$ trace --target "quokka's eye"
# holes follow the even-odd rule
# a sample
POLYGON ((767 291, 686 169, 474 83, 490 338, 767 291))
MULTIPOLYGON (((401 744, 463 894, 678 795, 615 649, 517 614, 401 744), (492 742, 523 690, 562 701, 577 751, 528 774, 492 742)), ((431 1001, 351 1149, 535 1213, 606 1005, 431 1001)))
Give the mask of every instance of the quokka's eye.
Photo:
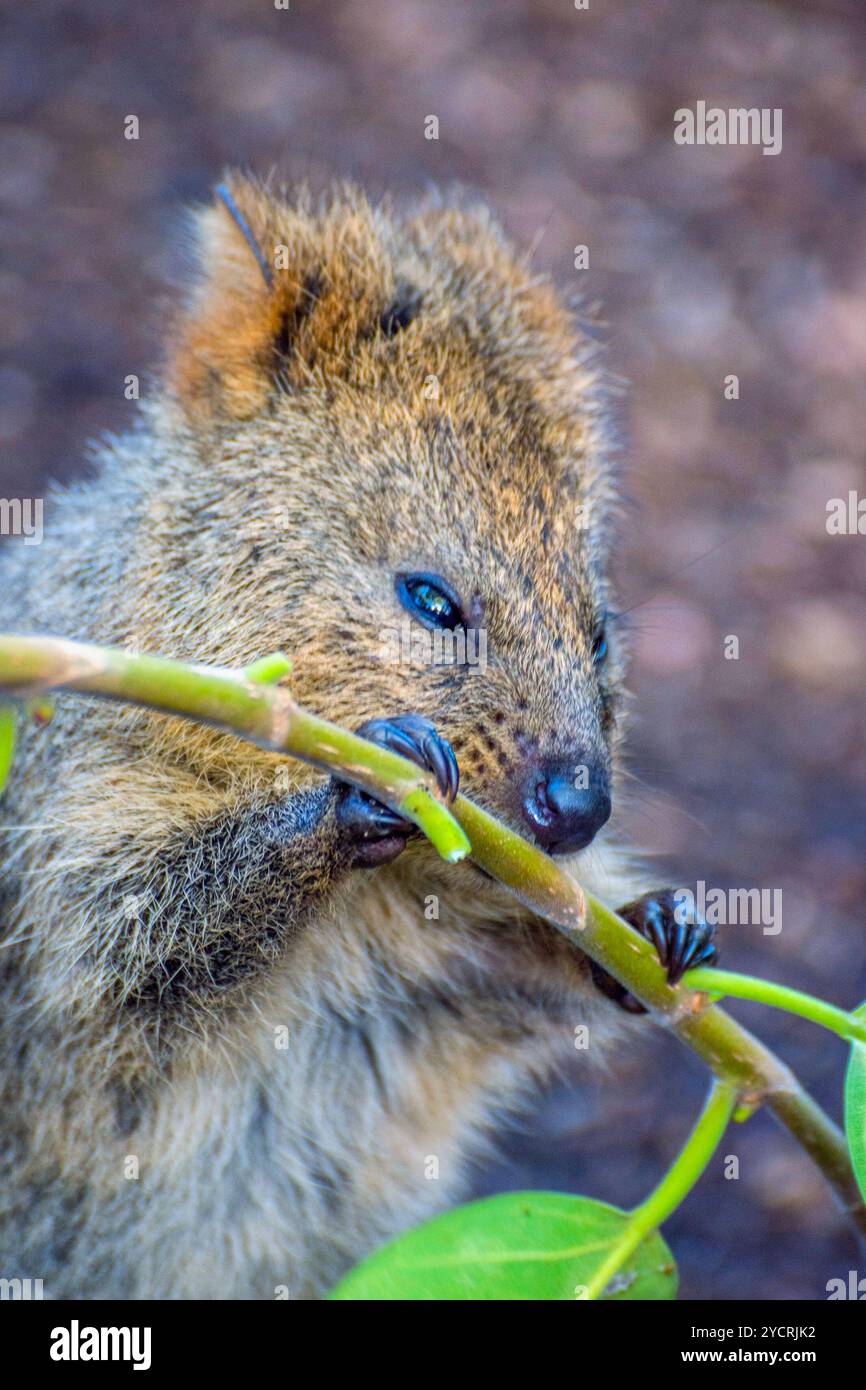
POLYGON ((603 624, 596 631, 594 636, 591 650, 592 654, 592 658, 595 664, 600 664, 605 660, 608 650, 608 646, 606 630, 603 624))
POLYGON ((463 623, 459 601, 443 580, 438 576, 423 574, 401 574, 396 577, 396 588, 399 599, 405 608, 428 628, 441 628, 454 629, 463 623))

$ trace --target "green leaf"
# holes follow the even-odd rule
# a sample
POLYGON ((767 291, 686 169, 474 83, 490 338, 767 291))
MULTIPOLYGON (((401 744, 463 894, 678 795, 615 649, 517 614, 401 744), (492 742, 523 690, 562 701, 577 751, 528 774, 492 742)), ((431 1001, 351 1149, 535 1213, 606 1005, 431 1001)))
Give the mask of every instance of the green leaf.
MULTIPOLYGON (((465 1205, 434 1219, 381 1248, 345 1277, 329 1297, 338 1300, 576 1300, 629 1222, 629 1213, 591 1199, 549 1192, 505 1193, 465 1205)), ((676 1297, 677 1271, 672 1255, 662 1238, 654 1232, 625 1263, 604 1297, 631 1300, 658 1300, 676 1297)))
MULTIPOLYGON (((866 1044, 855 1041, 852 1045, 845 1085, 845 1126, 854 1170, 862 1196, 866 1201, 866 1044)), ((857 1017, 866 1017, 866 1004, 856 1011, 857 1017)))
POLYGON ((16 713, 14 707, 8 704, 0 704, 0 795, 5 785, 13 759, 16 739, 16 713))

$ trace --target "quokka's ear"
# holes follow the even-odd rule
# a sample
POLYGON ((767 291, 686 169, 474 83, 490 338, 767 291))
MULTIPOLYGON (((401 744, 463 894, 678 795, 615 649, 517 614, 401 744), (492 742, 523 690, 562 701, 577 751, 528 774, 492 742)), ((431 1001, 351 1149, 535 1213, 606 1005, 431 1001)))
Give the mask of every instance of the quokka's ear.
POLYGON ((399 236, 388 210, 373 208, 360 191, 348 185, 333 189, 328 197, 315 204, 305 191, 270 193, 252 181, 234 176, 218 188, 212 205, 198 215, 200 282, 179 315, 167 362, 166 386, 194 420, 250 419, 263 409, 275 389, 301 389, 314 378, 349 378, 357 370, 365 381, 363 360, 376 344, 402 334, 418 313, 419 295, 397 270, 399 236))
POLYGON ((200 280, 177 319, 166 366, 166 386, 193 417, 249 418, 262 408, 273 385, 277 351, 288 317, 295 313, 305 292, 302 278, 286 273, 291 252, 284 242, 288 229, 279 225, 284 206, 252 181, 233 175, 217 188, 212 204, 197 214, 195 225, 200 280))

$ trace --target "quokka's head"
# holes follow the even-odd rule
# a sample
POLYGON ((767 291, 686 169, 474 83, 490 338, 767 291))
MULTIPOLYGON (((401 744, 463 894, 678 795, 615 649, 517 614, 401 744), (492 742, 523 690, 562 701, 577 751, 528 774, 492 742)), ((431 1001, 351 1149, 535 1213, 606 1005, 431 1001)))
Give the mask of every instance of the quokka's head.
POLYGON ((535 277, 482 208, 432 203, 399 216, 389 207, 373 207, 353 188, 338 188, 322 202, 232 178, 197 220, 200 278, 175 327, 164 379, 169 401, 162 427, 191 443, 196 471, 185 541, 213 571, 195 624, 213 659, 247 660, 279 646, 292 656, 296 694, 309 707, 353 728, 370 717, 417 711, 433 720, 457 751, 465 790, 555 853, 587 845, 610 814, 610 780, 620 674, 605 582, 606 514, 612 492, 597 377, 585 340, 546 282, 535 277))

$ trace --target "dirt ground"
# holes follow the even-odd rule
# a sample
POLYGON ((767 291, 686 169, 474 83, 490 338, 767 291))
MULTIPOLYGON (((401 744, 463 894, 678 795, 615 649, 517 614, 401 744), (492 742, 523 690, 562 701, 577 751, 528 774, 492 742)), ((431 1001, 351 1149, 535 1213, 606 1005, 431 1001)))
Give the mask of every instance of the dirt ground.
MULTIPOLYGON (((866 778, 864 729, 866 537, 827 534, 826 502, 866 488, 863 439, 866 366, 866 13, 856 0, 592 0, 586 12, 566 0, 355 0, 274 7, 270 0, 151 0, 144 5, 42 3, 6 10, 0 60, 0 195, 4 259, 0 280, 0 496, 39 496, 48 478, 75 476, 90 437, 130 422, 122 378, 149 370, 159 337, 164 274, 185 275, 184 203, 204 198, 226 164, 321 180, 335 172, 399 193, 460 180, 485 194, 540 268, 601 313, 610 367, 628 383, 618 406, 628 499, 615 566, 621 607, 633 635, 634 717, 628 821, 633 838, 655 856, 658 882, 782 890, 783 930, 775 936, 744 925, 723 930, 725 965, 768 975, 847 1005, 865 998, 866 778), (678 146, 673 139, 674 110, 696 104, 783 109, 783 151, 768 158, 755 146, 678 146), (589 245, 589 269, 574 269, 575 245, 589 245), (122 138, 127 115, 139 116, 140 139, 122 138), (427 115, 439 116, 439 140, 423 138, 427 115), (724 379, 739 376, 739 400, 725 400, 724 379), (725 638, 739 637, 739 660, 724 659, 725 638)), ((760 1115, 724 1142, 741 1159, 738 1182, 708 1175, 667 1228, 688 1298, 821 1299, 827 1280, 863 1263, 809 1161, 760 1115)), ((625 1205, 645 1194, 686 1134, 706 1086, 701 1065, 652 1025, 611 1077, 555 1087, 503 1142, 503 1159, 478 1175, 478 1191, 537 1185, 580 1191, 625 1205)), ((735 1005, 838 1116, 844 1048, 806 1023, 735 1005)))

